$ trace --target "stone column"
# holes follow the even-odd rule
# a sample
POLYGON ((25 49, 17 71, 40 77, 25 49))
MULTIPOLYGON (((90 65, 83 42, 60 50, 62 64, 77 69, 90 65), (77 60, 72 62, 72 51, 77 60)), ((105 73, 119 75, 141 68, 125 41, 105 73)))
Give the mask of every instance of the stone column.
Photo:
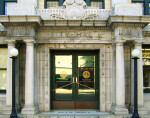
POLYGON ((34 40, 25 40, 26 46, 26 61, 25 65, 26 63, 25 68, 25 104, 23 109, 22 110, 22 114, 36 114, 37 110, 34 99, 35 94, 34 91, 34 40))
POLYGON ((134 48, 139 49, 140 53, 139 59, 140 58, 139 60, 138 58, 138 62, 137 65, 138 63, 137 68, 138 66, 137 70, 138 76, 137 74, 138 84, 138 106, 139 114, 147 114, 147 112, 144 108, 144 100, 143 85, 143 67, 142 52, 142 45, 143 41, 141 40, 137 41, 135 41, 134 44, 134 48))
POLYGON ((3 114, 10 114, 11 112, 12 106, 11 108, 12 104, 12 59, 10 57, 10 50, 15 47, 15 42, 16 44, 15 40, 7 40, 8 45, 7 58, 7 81, 6 96, 6 106, 3 110, 3 114))
POLYGON ((123 40, 117 40, 116 43, 116 100, 115 104, 116 102, 115 106, 112 111, 113 112, 116 114, 128 114, 128 110, 125 107, 125 73, 124 58, 124 47, 123 45, 125 41, 123 40))

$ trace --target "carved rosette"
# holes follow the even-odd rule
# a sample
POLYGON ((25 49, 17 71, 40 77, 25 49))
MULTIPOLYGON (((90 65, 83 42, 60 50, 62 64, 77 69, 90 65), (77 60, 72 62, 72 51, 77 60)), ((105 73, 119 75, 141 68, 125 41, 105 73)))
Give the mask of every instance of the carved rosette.
POLYGON ((56 19, 60 20, 64 19, 62 20, 80 20, 87 19, 92 17, 96 17, 98 16, 97 14, 93 14, 88 16, 86 10, 87 6, 84 0, 66 0, 63 5, 62 12, 58 14, 54 14, 50 15, 52 16, 52 20, 53 19, 57 20, 56 19))

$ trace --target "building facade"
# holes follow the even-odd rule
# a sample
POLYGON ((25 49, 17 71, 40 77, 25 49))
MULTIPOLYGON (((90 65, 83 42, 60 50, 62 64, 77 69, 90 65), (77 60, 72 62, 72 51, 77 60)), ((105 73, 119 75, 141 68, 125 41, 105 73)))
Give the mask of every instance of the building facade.
POLYGON ((16 106, 19 116, 23 118, 41 118, 66 117, 71 118, 76 117, 99 118, 103 117, 108 118, 130 118, 133 111, 134 100, 133 91, 134 84, 133 75, 134 70, 133 65, 133 60, 130 52, 135 48, 139 49, 140 53, 138 64, 138 108, 141 118, 150 118, 150 69, 150 30, 149 26, 150 20, 149 0, 72 0, 17 0, 0 0, 0 70, 0 118, 8 118, 11 112, 12 96, 12 60, 9 53, 12 48, 17 48, 19 52, 17 59, 16 72, 16 106))

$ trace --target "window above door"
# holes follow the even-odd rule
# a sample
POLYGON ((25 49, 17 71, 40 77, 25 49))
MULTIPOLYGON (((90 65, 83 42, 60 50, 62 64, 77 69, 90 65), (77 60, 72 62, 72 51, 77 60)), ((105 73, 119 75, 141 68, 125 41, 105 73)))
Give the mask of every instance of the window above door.
MULTIPOLYGON (((65 0, 45 0, 45 8, 50 8, 55 7, 62 6, 65 0)), ((96 7, 102 9, 104 9, 104 0, 83 0, 86 2, 87 6, 96 7)))

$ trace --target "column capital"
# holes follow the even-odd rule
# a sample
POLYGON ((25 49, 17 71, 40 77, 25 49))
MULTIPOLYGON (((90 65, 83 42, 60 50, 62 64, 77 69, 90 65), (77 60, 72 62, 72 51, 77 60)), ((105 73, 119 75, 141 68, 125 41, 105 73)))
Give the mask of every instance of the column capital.
POLYGON ((144 42, 143 40, 134 40, 134 44, 137 46, 141 46, 144 42))
POLYGON ((127 41, 125 40, 116 40, 115 42, 118 47, 120 45, 121 46, 127 41))
POLYGON ((6 40, 6 41, 8 44, 8 46, 13 46, 17 43, 16 42, 15 40, 6 40))
POLYGON ((27 46, 33 46, 35 42, 35 40, 24 40, 24 42, 25 42, 27 46))

